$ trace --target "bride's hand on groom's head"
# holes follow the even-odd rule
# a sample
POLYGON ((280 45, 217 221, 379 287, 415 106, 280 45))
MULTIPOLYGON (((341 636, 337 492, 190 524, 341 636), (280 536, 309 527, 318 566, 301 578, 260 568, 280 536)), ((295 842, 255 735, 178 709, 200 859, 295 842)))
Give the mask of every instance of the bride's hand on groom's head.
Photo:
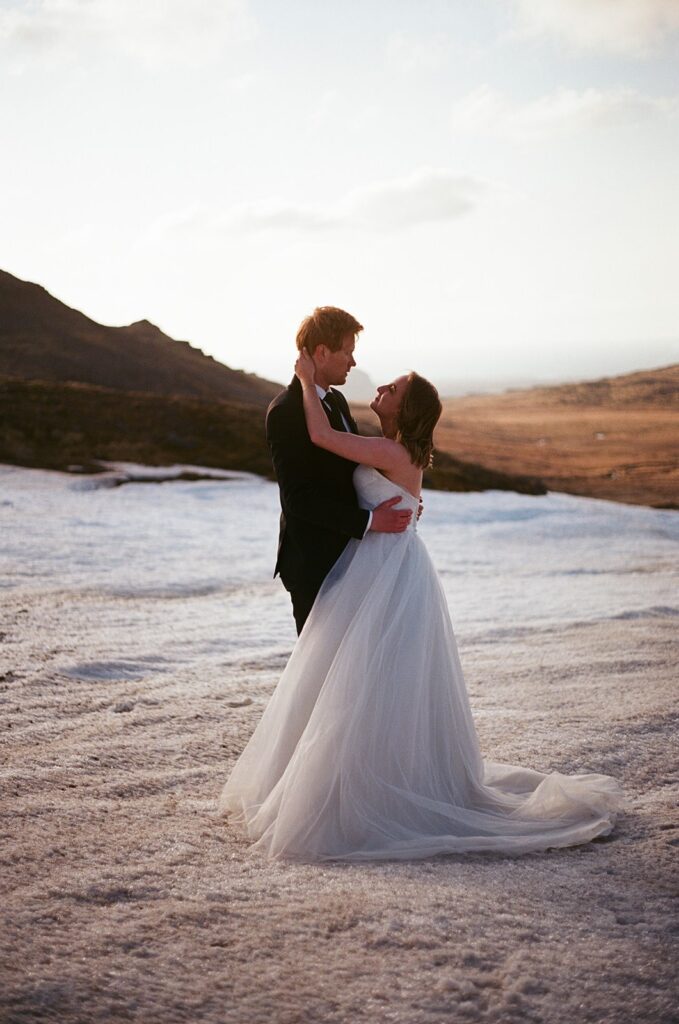
POLYGON ((315 382, 315 366, 312 358, 306 349, 302 349, 300 352, 296 361, 294 371, 296 375, 303 384, 307 383, 311 385, 315 382))

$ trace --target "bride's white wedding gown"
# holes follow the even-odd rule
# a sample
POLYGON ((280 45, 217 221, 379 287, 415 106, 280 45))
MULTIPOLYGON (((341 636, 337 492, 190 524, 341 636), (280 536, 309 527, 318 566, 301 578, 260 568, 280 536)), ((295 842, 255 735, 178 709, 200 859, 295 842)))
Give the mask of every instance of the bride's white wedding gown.
POLYGON ((244 825, 256 848, 272 858, 362 860, 423 858, 439 854, 490 851, 510 855, 582 843, 611 832, 621 800, 621 788, 612 777, 599 774, 560 775, 482 759, 444 592, 424 544, 416 532, 417 499, 370 467, 358 466, 353 476, 361 507, 371 508, 397 493, 414 512, 408 531, 398 534, 369 533, 363 541, 351 540, 325 581, 278 684, 252 736, 226 782, 219 801, 219 812, 244 825))

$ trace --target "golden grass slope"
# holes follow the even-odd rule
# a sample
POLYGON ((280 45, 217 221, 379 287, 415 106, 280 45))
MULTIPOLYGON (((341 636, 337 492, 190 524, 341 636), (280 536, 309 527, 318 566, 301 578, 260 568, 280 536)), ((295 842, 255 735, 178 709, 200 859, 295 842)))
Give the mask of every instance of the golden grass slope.
POLYGON ((456 457, 507 473, 539 477, 553 490, 636 504, 679 508, 679 365, 588 382, 444 400, 444 411, 436 435, 438 447, 456 457))

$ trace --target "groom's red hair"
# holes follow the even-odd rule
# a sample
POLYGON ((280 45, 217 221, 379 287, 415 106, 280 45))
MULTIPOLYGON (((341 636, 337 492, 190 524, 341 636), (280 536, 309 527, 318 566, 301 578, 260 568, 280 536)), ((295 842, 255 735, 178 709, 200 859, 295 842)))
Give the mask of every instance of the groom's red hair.
POLYGON ((324 344, 331 352, 339 351, 347 334, 356 335, 364 328, 352 315, 341 309, 330 306, 322 306, 315 309, 311 315, 306 317, 302 322, 297 333, 296 340, 297 349, 301 351, 305 348, 311 355, 319 345, 324 344))

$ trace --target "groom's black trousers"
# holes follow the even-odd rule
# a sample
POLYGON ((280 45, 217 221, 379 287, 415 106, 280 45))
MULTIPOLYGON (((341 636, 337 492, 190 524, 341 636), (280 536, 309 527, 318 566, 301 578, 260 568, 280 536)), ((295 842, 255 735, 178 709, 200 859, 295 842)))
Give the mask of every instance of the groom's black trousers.
POLYGON ((313 605, 319 589, 318 585, 310 584, 295 587, 290 589, 290 593, 293 609, 293 614, 295 621, 298 635, 300 634, 313 605))

